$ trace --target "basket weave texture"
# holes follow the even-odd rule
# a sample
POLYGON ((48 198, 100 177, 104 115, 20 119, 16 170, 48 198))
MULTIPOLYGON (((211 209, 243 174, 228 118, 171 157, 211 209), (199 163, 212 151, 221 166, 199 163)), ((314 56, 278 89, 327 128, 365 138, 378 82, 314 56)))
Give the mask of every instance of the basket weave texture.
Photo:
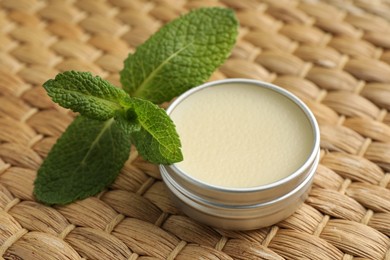
POLYGON ((0 0, 0 256, 6 259, 256 259, 390 259, 390 112, 390 1, 350 0, 307 1, 207 0, 192 1, 188 0, 149 1, 135 0, 0 0), (70 70, 90 71, 105 78, 119 86, 119 72, 125 57, 162 25, 193 8, 216 5, 234 8, 241 24, 238 43, 228 61, 212 76, 212 80, 233 77, 253 78, 274 83, 296 94, 311 108, 319 122, 321 131, 321 160, 310 195, 303 206, 290 217, 274 226, 247 232, 219 230, 200 224, 182 214, 173 204, 167 193, 156 166, 146 163, 133 151, 119 177, 108 189, 96 196, 61 207, 48 207, 35 201, 32 192, 37 169, 56 140, 72 120, 74 114, 53 104, 42 89, 41 84, 61 71, 70 70))

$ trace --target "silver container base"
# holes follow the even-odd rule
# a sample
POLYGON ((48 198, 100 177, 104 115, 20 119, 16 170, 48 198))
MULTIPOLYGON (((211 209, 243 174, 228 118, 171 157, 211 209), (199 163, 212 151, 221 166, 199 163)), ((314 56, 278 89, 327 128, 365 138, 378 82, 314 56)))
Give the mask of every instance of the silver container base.
POLYGON ((298 186, 293 190, 283 196, 271 201, 254 205, 238 206, 211 203, 196 197, 191 197, 182 193, 176 183, 169 175, 164 166, 160 166, 160 170, 164 181, 176 206, 182 210, 185 214, 202 223, 219 228, 231 230, 251 230, 272 225, 287 218, 299 208, 307 198, 319 160, 319 152, 306 179, 298 186))

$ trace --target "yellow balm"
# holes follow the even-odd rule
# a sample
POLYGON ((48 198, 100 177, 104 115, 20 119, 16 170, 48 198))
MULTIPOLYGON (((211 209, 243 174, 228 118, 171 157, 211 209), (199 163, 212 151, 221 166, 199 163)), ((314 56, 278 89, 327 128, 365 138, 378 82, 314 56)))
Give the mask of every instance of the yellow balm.
POLYGON ((230 188, 248 188, 273 183, 291 174, 304 164, 312 152, 314 140, 311 124, 303 110, 295 103, 283 95, 271 89, 243 83, 226 83, 202 89, 190 95, 184 99, 170 112, 170 116, 174 122, 182 143, 182 148, 184 160, 176 165, 180 170, 197 180, 212 185, 230 188))

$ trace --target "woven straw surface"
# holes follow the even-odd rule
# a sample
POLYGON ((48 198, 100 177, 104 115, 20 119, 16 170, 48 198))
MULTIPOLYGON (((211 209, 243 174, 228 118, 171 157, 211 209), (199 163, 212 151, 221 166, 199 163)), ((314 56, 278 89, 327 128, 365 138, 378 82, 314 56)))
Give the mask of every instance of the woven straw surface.
POLYGON ((363 0, 350 1, 332 0, 321 2, 316 1, 198 0, 143 1, 139 0, 0 0, 0 256, 6 259, 258 259, 390 259, 390 88, 390 2, 363 0), (118 85, 118 72, 121 68, 123 59, 162 25, 192 8, 215 5, 235 8, 241 24, 240 37, 231 57, 211 78, 241 77, 258 79, 271 82, 286 88, 304 100, 312 110, 320 123, 321 133, 321 160, 310 196, 302 207, 291 217, 274 226, 248 232, 217 230, 198 223, 181 214, 169 198, 156 166, 146 163, 134 151, 112 187, 96 196, 62 207, 48 207, 34 201, 32 191, 37 169, 55 141, 71 121, 74 114, 51 103, 40 84, 59 72, 72 69, 91 72, 105 78, 118 85))

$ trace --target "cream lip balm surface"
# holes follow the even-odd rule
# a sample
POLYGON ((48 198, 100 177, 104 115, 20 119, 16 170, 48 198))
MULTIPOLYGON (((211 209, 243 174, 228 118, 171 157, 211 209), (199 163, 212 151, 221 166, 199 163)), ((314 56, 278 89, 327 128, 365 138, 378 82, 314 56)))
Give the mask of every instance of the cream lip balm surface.
POLYGON ((311 124, 304 112, 298 105, 278 92, 252 84, 240 83, 227 83, 202 89, 193 93, 180 102, 171 112, 170 116, 174 122, 182 143, 183 161, 174 165, 189 176, 201 182, 211 185, 227 188, 249 188, 269 184, 288 176, 301 167, 309 157, 313 149, 314 143, 314 136, 311 124))

